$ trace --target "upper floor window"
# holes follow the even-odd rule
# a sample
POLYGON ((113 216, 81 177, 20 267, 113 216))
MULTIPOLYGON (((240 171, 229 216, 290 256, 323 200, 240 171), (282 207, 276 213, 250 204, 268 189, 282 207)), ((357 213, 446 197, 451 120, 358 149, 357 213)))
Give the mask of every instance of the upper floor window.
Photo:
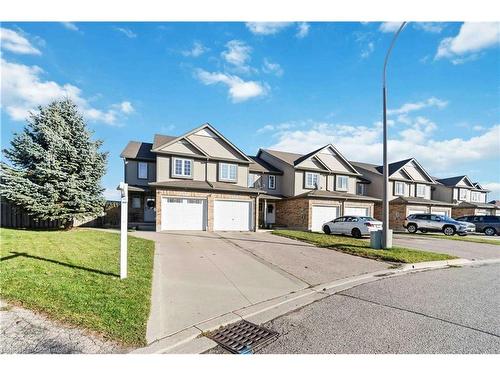
POLYGON ((173 158, 172 175, 176 177, 183 177, 187 178, 192 177, 192 160, 189 159, 173 158))
POLYGON ((471 200, 474 202, 481 202, 481 193, 479 192, 471 192, 471 200))
POLYGON ((269 175, 268 178, 268 188, 273 190, 276 189, 276 176, 272 175, 269 175))
POLYGON ((314 189, 318 188, 319 178, 319 174, 310 172, 306 172, 305 175, 305 187, 310 189, 314 189))
POLYGON ((237 167, 239 167, 235 164, 221 163, 219 165, 219 179, 225 181, 236 181, 237 179, 237 167))
POLYGON ((145 162, 138 162, 138 179, 147 179, 148 177, 148 164, 145 162))
POLYGON ((460 189, 459 192, 459 199, 462 200, 466 200, 467 198, 467 189, 460 189))
POLYGON ((397 181, 393 184, 395 184, 394 191, 395 191, 394 195, 404 195, 405 193, 405 186, 404 182, 397 181))
POLYGON ((362 183, 358 183, 357 186, 357 192, 356 190, 357 195, 366 195, 367 193, 367 188, 366 184, 362 183))
POLYGON ((417 184, 416 187, 416 196, 419 197, 425 197, 426 195, 426 185, 422 184, 417 184))
POLYGON ((348 177, 346 176, 336 176, 336 190, 341 191, 347 191, 348 189, 348 177))
POLYGON ((254 186, 255 188, 255 183, 256 175, 252 173, 249 173, 247 179, 247 187, 253 188, 254 186))

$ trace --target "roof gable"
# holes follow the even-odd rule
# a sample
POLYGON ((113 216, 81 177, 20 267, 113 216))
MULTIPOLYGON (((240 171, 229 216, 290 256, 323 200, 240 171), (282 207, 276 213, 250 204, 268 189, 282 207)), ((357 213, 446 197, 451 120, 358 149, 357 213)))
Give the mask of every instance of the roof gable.
POLYGON ((335 172, 355 174, 359 175, 359 173, 349 161, 344 157, 340 153, 333 145, 329 144, 301 157, 294 161, 294 166, 299 167, 308 166, 309 160, 313 162, 319 162, 327 171, 335 172))

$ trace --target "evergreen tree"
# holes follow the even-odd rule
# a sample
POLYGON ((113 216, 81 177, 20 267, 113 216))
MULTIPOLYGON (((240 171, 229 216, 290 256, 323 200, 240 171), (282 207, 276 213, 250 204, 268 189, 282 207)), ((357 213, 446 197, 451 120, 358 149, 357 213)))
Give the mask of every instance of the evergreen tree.
POLYGON ((69 99, 55 101, 44 107, 40 106, 36 113, 31 113, 22 132, 15 133, 9 149, 2 150, 11 165, 2 162, 0 191, 3 198, 22 208, 35 219, 61 220, 69 227, 74 219, 102 214, 105 201, 100 181, 106 170, 107 152, 100 152, 102 141, 93 141, 91 137, 93 133, 88 130, 85 122, 76 105, 69 99))

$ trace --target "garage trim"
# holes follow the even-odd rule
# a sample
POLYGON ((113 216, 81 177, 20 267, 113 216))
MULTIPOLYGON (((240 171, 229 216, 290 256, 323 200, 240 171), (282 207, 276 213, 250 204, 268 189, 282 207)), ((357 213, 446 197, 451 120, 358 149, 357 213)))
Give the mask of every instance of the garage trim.
MULTIPOLYGON (((202 210, 202 228, 204 228, 200 230, 207 231, 208 229, 208 201, 207 197, 193 196, 188 196, 166 195, 162 195, 160 202, 160 230, 176 230, 176 229, 164 229, 165 227, 164 216, 163 203, 165 199, 178 199, 197 200, 201 200, 203 205, 202 210)), ((182 231, 184 229, 177 229, 182 231)))
MULTIPOLYGON (((224 229, 216 229, 216 202, 236 202, 247 203, 249 208, 248 219, 248 228, 241 231, 253 231, 255 227, 255 220, 254 211, 255 213, 254 201, 251 199, 246 199, 224 198, 217 198, 213 200, 213 204, 211 208, 212 209, 213 225, 213 231, 220 230, 226 230, 224 229)), ((233 230, 238 231, 237 229, 226 229, 229 230, 233 230)))

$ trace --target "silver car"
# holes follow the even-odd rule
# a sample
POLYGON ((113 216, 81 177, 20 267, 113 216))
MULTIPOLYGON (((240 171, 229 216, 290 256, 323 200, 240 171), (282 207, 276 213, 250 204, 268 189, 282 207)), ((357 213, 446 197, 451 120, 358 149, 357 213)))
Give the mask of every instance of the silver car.
POLYGON ((422 233, 431 232, 442 232, 446 235, 450 236, 456 234, 463 236, 470 232, 475 232, 475 224, 458 221, 443 215, 427 214, 412 214, 407 217, 405 221, 404 226, 409 233, 415 233, 420 230, 422 233))

